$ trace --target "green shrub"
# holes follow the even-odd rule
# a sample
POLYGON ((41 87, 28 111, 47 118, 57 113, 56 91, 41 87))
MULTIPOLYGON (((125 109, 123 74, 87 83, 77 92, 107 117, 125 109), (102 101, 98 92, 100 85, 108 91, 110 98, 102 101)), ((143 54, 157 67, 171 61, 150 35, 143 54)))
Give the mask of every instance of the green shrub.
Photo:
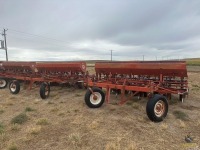
POLYGON ((176 110, 176 111, 173 112, 174 116, 178 119, 185 121, 189 120, 189 118, 187 114, 181 111, 176 110))
POLYGON ((4 132, 4 127, 3 123, 0 122, 0 134, 4 132))
POLYGON ((3 114, 4 112, 5 111, 1 109, 0 112, 0 114, 3 114))
POLYGON ((18 150, 17 146, 14 144, 13 144, 9 146, 8 150, 18 150))
POLYGON ((30 107, 26 107, 25 110, 25 112, 36 111, 30 107))
POLYGON ((28 116, 24 113, 22 113, 14 117, 11 121, 12 124, 22 124, 28 120, 28 116))

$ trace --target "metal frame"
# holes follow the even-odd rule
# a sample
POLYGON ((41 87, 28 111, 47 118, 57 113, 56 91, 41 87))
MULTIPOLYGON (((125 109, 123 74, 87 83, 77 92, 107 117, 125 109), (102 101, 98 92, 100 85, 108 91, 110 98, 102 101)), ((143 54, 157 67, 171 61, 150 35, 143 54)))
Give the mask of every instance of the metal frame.
POLYGON ((46 82, 51 83, 49 82, 64 83, 74 82, 72 83, 80 82, 84 82, 86 77, 86 63, 84 62, 18 62, 10 61, 8 62, 0 62, 0 77, 12 80, 16 80, 29 81, 29 89, 31 89, 33 84, 36 82, 46 82))
POLYGON ((110 94, 111 90, 121 90, 121 100, 118 104, 122 104, 127 101, 125 95, 125 91, 130 91, 130 96, 138 95, 136 94, 141 93, 147 93, 149 97, 155 93, 165 94, 169 99, 172 94, 177 94, 184 98, 188 93, 188 88, 186 63, 183 61, 143 61, 141 62, 137 61, 115 62, 99 62, 95 64, 96 76, 89 76, 86 70, 86 62, 23 62, 5 61, 0 63, 0 77, 5 78, 12 80, 19 80, 29 82, 29 89, 31 89, 34 83, 38 82, 40 83, 45 82, 49 83, 53 82, 60 83, 73 83, 82 82, 86 85, 90 87, 100 87, 106 89, 106 102, 108 103, 110 99, 110 94))
POLYGON ((125 91, 131 91, 129 96, 133 96, 137 94, 142 92, 147 93, 150 98, 154 93, 158 93, 166 95, 170 99, 172 94, 176 94, 180 95, 184 98, 188 93, 188 88, 186 64, 184 61, 141 61, 143 62, 135 61, 127 61, 125 62, 100 62, 95 64, 96 76, 92 78, 88 79, 88 83, 87 83, 89 87, 98 87, 106 89, 106 102, 109 103, 111 90, 121 90, 121 100, 119 104, 124 104, 127 100, 125 96, 125 91))

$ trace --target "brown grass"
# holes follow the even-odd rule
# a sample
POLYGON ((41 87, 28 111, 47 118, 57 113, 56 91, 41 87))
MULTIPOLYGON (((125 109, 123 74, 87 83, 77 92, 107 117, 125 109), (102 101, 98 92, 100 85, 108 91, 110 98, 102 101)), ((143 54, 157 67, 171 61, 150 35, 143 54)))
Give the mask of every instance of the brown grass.
POLYGON ((8 150, 18 150, 17 145, 15 143, 11 143, 13 144, 9 145, 8 150))
POLYGON ((81 138, 82 138, 80 134, 78 133, 71 133, 68 137, 68 139, 69 143, 75 147, 75 148, 80 147, 81 143, 81 138))
POLYGON ((106 144, 105 149, 106 150, 120 150, 120 144, 116 142, 110 142, 106 144))
POLYGON ((41 126, 40 126, 36 125, 38 126, 33 126, 28 129, 27 132, 29 134, 34 135, 38 135, 41 131, 41 126))
POLYGON ((59 111, 59 108, 52 108, 50 111, 54 113, 59 111))
POLYGON ((48 125, 49 123, 48 119, 44 118, 40 118, 39 120, 38 118, 36 125, 48 125))
MULTIPOLYGON (((180 103, 177 96, 173 97, 174 101, 169 104, 169 111, 167 116, 163 122, 159 123, 154 123, 149 120, 145 112, 147 99, 135 100, 135 98, 130 100, 129 104, 120 105, 116 105, 120 100, 120 94, 117 98, 111 94, 110 104, 103 104, 101 108, 95 109, 88 108, 85 104, 84 99, 85 90, 69 88, 52 87, 51 90, 55 93, 52 98, 50 93, 48 100, 41 100, 38 93, 38 88, 33 89, 30 93, 26 90, 22 89, 18 95, 12 96, 7 88, 0 90, 0 110, 4 110, 0 115, 0 121, 3 125, 3 131, 0 135, 0 149, 7 150, 11 147, 12 143, 16 144, 18 150, 27 150, 46 149, 57 150, 61 149, 80 150, 88 150, 92 149, 103 150, 107 149, 140 150, 162 149, 166 150, 170 149, 174 150, 179 149, 193 149, 200 146, 200 121, 199 117, 200 103, 200 90, 190 90, 190 94, 184 103, 180 103), (28 120, 21 124, 14 124, 10 123, 12 119, 20 113, 26 113, 28 120), (194 139, 194 145, 186 148, 184 137, 190 132, 194 139), (60 94, 59 99, 56 99, 56 93, 60 94), (188 117, 182 117, 180 111, 188 117), (11 102, 14 105, 6 105, 11 102), (10 97, 15 97, 11 99, 10 97), (34 111, 29 111, 33 109, 34 111)), ((200 84, 199 73, 189 73, 189 81, 190 87, 196 88, 200 84)))
POLYGON ((163 130, 167 130, 169 128, 168 124, 164 123, 161 123, 161 129, 163 130))
POLYGON ((186 125, 184 121, 180 120, 178 120, 179 122, 179 127, 182 128, 186 128, 186 125))
MULTIPOLYGON (((4 132, 2 133, 0 133, 0 142, 3 143, 7 141, 8 137, 6 133, 4 132)), ((1 149, 1 145, 0 147, 1 149)))
POLYGON ((19 124, 12 124, 10 128, 11 131, 19 131, 21 128, 19 124))

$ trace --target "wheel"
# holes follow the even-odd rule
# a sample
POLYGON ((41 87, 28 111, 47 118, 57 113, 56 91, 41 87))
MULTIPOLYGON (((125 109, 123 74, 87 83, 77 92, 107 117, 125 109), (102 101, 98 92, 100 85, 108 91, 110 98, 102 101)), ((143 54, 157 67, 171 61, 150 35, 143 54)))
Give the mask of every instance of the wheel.
POLYGON ((145 97, 147 97, 148 93, 146 92, 144 92, 143 95, 145 97))
POLYGON ((83 82, 76 82, 76 87, 79 89, 83 89, 83 86, 84 88, 83 82))
POLYGON ((20 90, 20 85, 19 81, 15 80, 14 80, 10 82, 9 87, 11 93, 14 94, 18 94, 20 90))
MULTIPOLYGON (((111 92, 117 95, 121 94, 121 90, 119 89, 111 89, 111 92)), ((101 87, 101 89, 102 89, 102 88, 101 87)))
POLYGON ((43 99, 49 98, 48 97, 50 93, 50 85, 47 83, 42 83, 40 86, 40 97, 43 99))
POLYGON ((3 78, 0 78, 0 89, 2 89, 6 88, 7 84, 7 80, 3 78))
POLYGON ((93 108, 97 108, 101 107, 101 106, 104 102, 105 98, 105 94, 104 93, 100 88, 94 87, 93 86, 92 90, 94 94, 92 94, 92 92, 88 89, 85 95, 85 102, 88 107, 93 108))
POLYGON ((167 116, 168 110, 168 103, 166 97, 165 97, 161 95, 157 94, 153 96, 147 103, 146 108, 146 112, 149 119, 154 122, 159 122, 163 121, 163 119, 167 116))
POLYGON ((179 101, 183 102, 185 97, 184 95, 179 95, 179 101))
POLYGON ((144 94, 143 92, 138 92, 140 93, 136 94, 138 100, 141 100, 144 94))

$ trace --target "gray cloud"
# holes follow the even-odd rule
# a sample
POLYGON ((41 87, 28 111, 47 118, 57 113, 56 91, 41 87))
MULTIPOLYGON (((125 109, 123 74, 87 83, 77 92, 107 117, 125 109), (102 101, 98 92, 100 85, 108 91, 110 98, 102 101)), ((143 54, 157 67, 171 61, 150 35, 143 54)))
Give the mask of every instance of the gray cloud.
MULTIPOLYGON (((9 57, 12 60, 65 60, 110 59, 110 50, 113 49, 113 54, 115 59, 121 60, 142 59, 144 54, 146 59, 154 59, 158 58, 163 59, 169 57, 197 57, 200 52, 200 32, 199 28, 200 22, 200 1, 196 0, 186 1, 188 0, 150 0, 122 0, 117 1, 115 0, 104 1, 94 0, 78 1, 64 0, 51 1, 45 0, 34 0, 36 1, 26 0, 13 1, 11 0, 0 0, 0 29, 8 28, 7 34, 9 57)), ((5 58, 4 51, 0 51, 0 60, 5 58)))

